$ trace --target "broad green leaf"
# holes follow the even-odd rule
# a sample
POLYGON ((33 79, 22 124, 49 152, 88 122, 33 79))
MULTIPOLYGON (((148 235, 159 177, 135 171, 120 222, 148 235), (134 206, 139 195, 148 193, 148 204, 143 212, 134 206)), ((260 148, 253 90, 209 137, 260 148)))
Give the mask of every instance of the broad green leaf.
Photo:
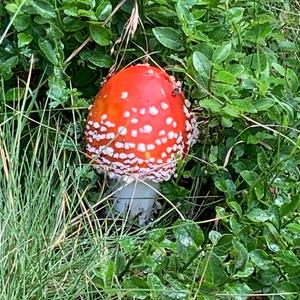
POLYGON ((226 71, 227 71, 233 74, 237 77, 241 75, 245 70, 245 67, 241 64, 231 64, 226 67, 226 71))
POLYGON ((281 49, 285 51, 295 51, 297 48, 296 44, 293 42, 286 40, 282 40, 284 41, 279 41, 278 44, 281 49))
POLYGON ((205 258, 201 261, 199 273, 200 274, 205 277, 204 278, 204 282, 205 281, 213 286, 216 285, 224 284, 226 281, 228 277, 224 269, 224 265, 223 263, 218 256, 214 253, 210 254, 206 252, 205 258))
POLYGON ((89 57, 88 60, 89 61, 95 65, 102 68, 110 68, 112 66, 113 62, 112 57, 108 55, 104 54, 95 53, 89 57))
POLYGON ((300 265, 300 261, 299 259, 292 250, 281 250, 277 253, 276 254, 275 259, 282 264, 293 267, 299 267, 300 265))
POLYGON ((25 92, 25 89, 23 88, 12 88, 8 90, 7 91, 5 95, 5 101, 16 101, 20 100, 23 96, 25 92))
POLYGON ((211 146, 209 157, 209 162, 213 163, 217 161, 218 159, 218 146, 211 146))
POLYGON ((219 256, 223 256, 229 253, 232 249, 232 245, 233 235, 231 234, 223 234, 219 239, 217 244, 214 248, 213 250, 215 254, 219 256))
POLYGON ((291 232, 294 234, 300 235, 300 224, 296 223, 291 223, 287 225, 286 228, 291 232))
POLYGON ((268 214, 263 210, 259 208, 254 208, 256 209, 252 209, 248 214, 247 212, 247 216, 251 221, 256 222, 264 222, 268 220, 269 220, 269 214, 268 214))
POLYGON ((242 209, 239 203, 235 201, 232 201, 228 203, 229 207, 238 214, 239 217, 242 217, 242 209))
POLYGON ((274 287, 279 295, 281 295, 285 297, 281 299, 290 300, 298 299, 300 291, 299 289, 299 285, 289 281, 280 281, 282 282, 278 282, 274 287))
POLYGON ((156 27, 152 29, 153 33, 156 38, 161 44, 167 48, 178 51, 182 51, 184 50, 182 42, 182 37, 178 31, 170 27, 156 27))
POLYGON ((236 109, 237 110, 241 112, 256 113, 257 111, 255 107, 250 101, 251 100, 246 98, 244 99, 236 99, 232 100, 232 104, 236 109))
POLYGON ((125 236, 119 241, 120 245, 125 252, 129 254, 133 254, 135 250, 136 246, 136 242, 133 237, 125 236))
POLYGON ((254 250, 249 253, 251 261, 255 264, 255 266, 259 267, 260 269, 264 269, 269 268, 269 267, 271 264, 272 263, 270 258, 269 256, 264 250, 260 249, 255 249, 257 250, 254 250))
POLYGON ((228 297, 224 296, 223 295, 223 299, 232 299, 232 296, 234 296, 234 300, 245 300, 246 298, 244 295, 252 294, 253 292, 251 288, 245 283, 243 282, 233 281, 231 282, 227 282, 224 286, 224 293, 225 295, 228 294, 228 297))
POLYGON ((95 5, 95 0, 77 0, 77 2, 79 2, 91 7, 92 9, 95 5))
POLYGON ((42 0, 29 0, 28 3, 27 3, 34 13, 37 14, 46 19, 51 19, 56 17, 56 14, 54 6, 52 5, 50 1, 42 0))
POLYGON ((257 198, 259 200, 263 199, 264 195, 265 197, 266 185, 264 181, 259 181, 254 187, 254 191, 257 198))
POLYGON ((18 64, 19 60, 18 56, 15 55, 5 60, 5 62, 0 63, 0 73, 4 78, 6 80, 10 79, 13 74, 12 73, 12 69, 18 64))
POLYGON ((202 231, 200 227, 195 223, 191 221, 179 221, 175 223, 175 226, 173 230, 176 240, 185 246, 191 246, 196 245, 194 246, 199 247, 204 241, 204 236, 202 231))
POLYGON ((265 152, 259 152, 257 155, 257 162, 259 167, 262 172, 266 172, 268 171, 270 166, 269 165, 269 159, 271 158, 267 157, 267 156, 265 152))
POLYGON ((29 44, 30 44, 33 39, 33 37, 32 36, 22 32, 18 34, 18 47, 21 48, 29 44))
POLYGON ((153 298, 155 299, 159 299, 159 295, 161 295, 161 293, 164 288, 164 286, 162 282, 158 276, 152 273, 149 273, 147 277, 147 283, 149 287, 152 291, 150 292, 153 294, 153 298))
POLYGON ((233 74, 229 72, 221 70, 222 71, 218 71, 215 75, 215 78, 213 78, 217 81, 223 82, 229 84, 236 84, 237 82, 236 76, 233 74))
POLYGON ((207 57, 205 55, 198 51, 195 51, 193 54, 193 63, 195 70, 200 74, 198 75, 202 76, 206 78, 209 78, 210 76, 211 64, 207 57))
POLYGON ((233 7, 229 9, 228 9, 227 13, 228 19, 232 22, 238 22, 242 19, 243 15, 245 9, 242 7, 233 7))
POLYGON ((103 21, 109 16, 112 11, 112 5, 110 1, 107 0, 101 1, 96 10, 95 16, 101 21, 103 21))
POLYGON ((19 32, 23 31, 29 27, 31 23, 31 19, 30 15, 22 14, 18 14, 20 15, 17 15, 13 22, 13 24, 17 31, 19 32))
POLYGON ((253 103, 256 110, 259 111, 268 111, 271 107, 275 105, 275 103, 273 99, 269 98, 263 98, 258 100, 253 103))
POLYGON ((274 62, 273 61, 272 66, 281 76, 285 76, 286 71, 285 68, 280 65, 280 64, 274 62))
POLYGON ((130 277, 125 279, 123 284, 125 289, 129 289, 127 293, 130 298, 139 299, 146 299, 148 295, 148 292, 144 290, 148 290, 149 288, 147 283, 145 279, 142 277, 136 276, 134 275, 130 277))
POLYGON ((240 115, 238 110, 233 106, 229 105, 225 106, 223 109, 222 107, 222 112, 232 117, 239 117, 239 115, 240 115))
POLYGON ((55 100, 55 102, 53 102, 50 104, 51 108, 55 108, 59 105, 63 104, 64 100, 65 99, 63 99, 66 94, 66 85, 65 81, 62 80, 57 78, 52 79, 54 80, 49 80, 49 88, 48 93, 47 93, 50 99, 55 100))
POLYGON ((115 275, 116 267, 115 262, 111 259, 105 259, 107 260, 101 262, 96 268, 94 272, 94 276, 93 281, 99 288, 108 288, 111 284, 113 279, 114 273, 115 275))
POLYGON ((214 99, 204 99, 199 102, 200 106, 206 109, 208 109, 215 113, 220 112, 222 108, 222 104, 220 104, 220 102, 214 99))
POLYGON ((221 237, 221 233, 219 233, 219 232, 215 230, 211 230, 209 233, 209 238, 213 245, 216 245, 221 237))
POLYGON ((253 186, 260 180, 259 176, 256 172, 252 171, 251 171, 246 170, 241 172, 241 175, 245 181, 246 181, 249 186, 253 186))
POLYGON ((18 10, 18 5, 17 5, 14 3, 9 3, 5 5, 5 9, 9 12, 13 14, 17 12, 18 10))
POLYGON ((228 57, 230 53, 231 49, 231 42, 224 44, 217 47, 213 54, 212 59, 213 62, 217 64, 219 64, 226 60, 228 57))
POLYGON ((101 46, 108 46, 110 43, 111 36, 111 32, 106 28, 99 24, 89 24, 90 33, 92 38, 95 42, 101 46))
POLYGON ((287 68, 286 75, 286 80, 288 84, 288 85, 292 90, 293 91, 295 92, 299 87, 299 81, 298 77, 295 72, 294 70, 289 68, 288 70, 287 68))
POLYGON ((229 118, 223 117, 221 119, 221 125, 226 128, 229 128, 233 126, 233 123, 229 118))
POLYGON ((92 21, 97 21, 97 19, 93 11, 89 10, 78 9, 78 11, 77 12, 79 17, 83 17, 87 18, 92 21))
POLYGON ((242 270, 236 272, 233 276, 233 278, 246 278, 250 277, 253 273, 255 269, 252 264, 248 261, 245 266, 242 270))
POLYGON ((233 240, 232 242, 233 246, 233 251, 235 259, 234 262, 234 270, 235 272, 243 269, 248 261, 249 257, 247 249, 238 241, 237 240, 233 240))
POLYGON ((56 52, 55 51, 53 48, 52 44, 47 40, 42 38, 39 38, 38 43, 41 50, 46 57, 53 65, 57 65, 59 63, 56 52))

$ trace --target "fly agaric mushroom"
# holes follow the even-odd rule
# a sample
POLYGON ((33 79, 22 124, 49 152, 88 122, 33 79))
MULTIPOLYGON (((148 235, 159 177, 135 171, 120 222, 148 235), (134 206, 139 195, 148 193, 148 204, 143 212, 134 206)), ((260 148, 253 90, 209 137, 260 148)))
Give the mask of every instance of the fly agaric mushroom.
POLYGON ((141 64, 125 68, 114 75, 103 85, 89 111, 85 134, 87 156, 91 159, 94 167, 100 172, 106 172, 110 178, 119 183, 115 192, 114 210, 118 213, 128 213, 130 218, 138 217, 140 225, 146 223, 150 218, 160 182, 169 180, 176 170, 176 162, 185 156, 196 135, 196 120, 194 114, 189 111, 190 102, 184 98, 180 83, 175 81, 174 77, 168 75, 164 70, 144 64, 141 64))

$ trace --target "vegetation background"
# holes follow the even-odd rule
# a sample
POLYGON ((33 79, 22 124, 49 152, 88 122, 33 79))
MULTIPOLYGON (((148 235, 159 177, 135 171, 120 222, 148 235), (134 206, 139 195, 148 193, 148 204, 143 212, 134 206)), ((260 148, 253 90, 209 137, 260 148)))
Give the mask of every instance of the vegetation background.
POLYGON ((300 2, 293 0, 177 0, 113 1, 103 0, 2 0, 0 4, 0 266, 0 299, 260 299, 299 299, 300 273, 300 170, 300 102, 299 65, 300 2), (88 107, 107 74, 129 64, 146 61, 159 65, 182 81, 185 93, 199 115, 200 138, 187 159, 179 165, 177 177, 162 185, 163 207, 154 221, 144 227, 103 217, 100 211, 108 202, 109 194, 106 179, 97 175, 85 159, 82 136, 88 107))

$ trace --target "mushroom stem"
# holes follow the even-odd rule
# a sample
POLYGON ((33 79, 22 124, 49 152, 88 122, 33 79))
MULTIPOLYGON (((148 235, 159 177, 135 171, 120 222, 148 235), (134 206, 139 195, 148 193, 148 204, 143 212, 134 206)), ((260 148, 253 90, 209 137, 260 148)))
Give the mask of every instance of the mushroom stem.
POLYGON ((143 182, 136 180, 129 183, 121 182, 114 184, 112 188, 115 192, 114 197, 114 206, 113 204, 114 211, 125 216, 127 216, 132 219, 137 218, 141 226, 147 223, 152 215, 153 211, 154 204, 156 201, 157 193, 156 191, 159 187, 159 183, 148 181, 143 182), (123 186, 121 190, 119 186, 123 186))

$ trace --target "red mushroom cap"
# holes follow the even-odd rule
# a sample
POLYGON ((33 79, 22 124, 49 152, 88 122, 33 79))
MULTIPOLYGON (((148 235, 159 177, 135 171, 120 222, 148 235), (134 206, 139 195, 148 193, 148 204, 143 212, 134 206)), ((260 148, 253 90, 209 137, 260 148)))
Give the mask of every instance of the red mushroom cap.
POLYGON ((183 157, 187 152, 195 134, 195 115, 189 112, 190 102, 185 99, 178 83, 162 69, 145 65, 135 65, 124 69, 112 76, 101 88, 89 112, 85 134, 87 156, 92 159, 99 171, 107 171, 110 178, 124 178, 133 176, 156 182, 167 180, 174 174, 177 159, 183 157))

